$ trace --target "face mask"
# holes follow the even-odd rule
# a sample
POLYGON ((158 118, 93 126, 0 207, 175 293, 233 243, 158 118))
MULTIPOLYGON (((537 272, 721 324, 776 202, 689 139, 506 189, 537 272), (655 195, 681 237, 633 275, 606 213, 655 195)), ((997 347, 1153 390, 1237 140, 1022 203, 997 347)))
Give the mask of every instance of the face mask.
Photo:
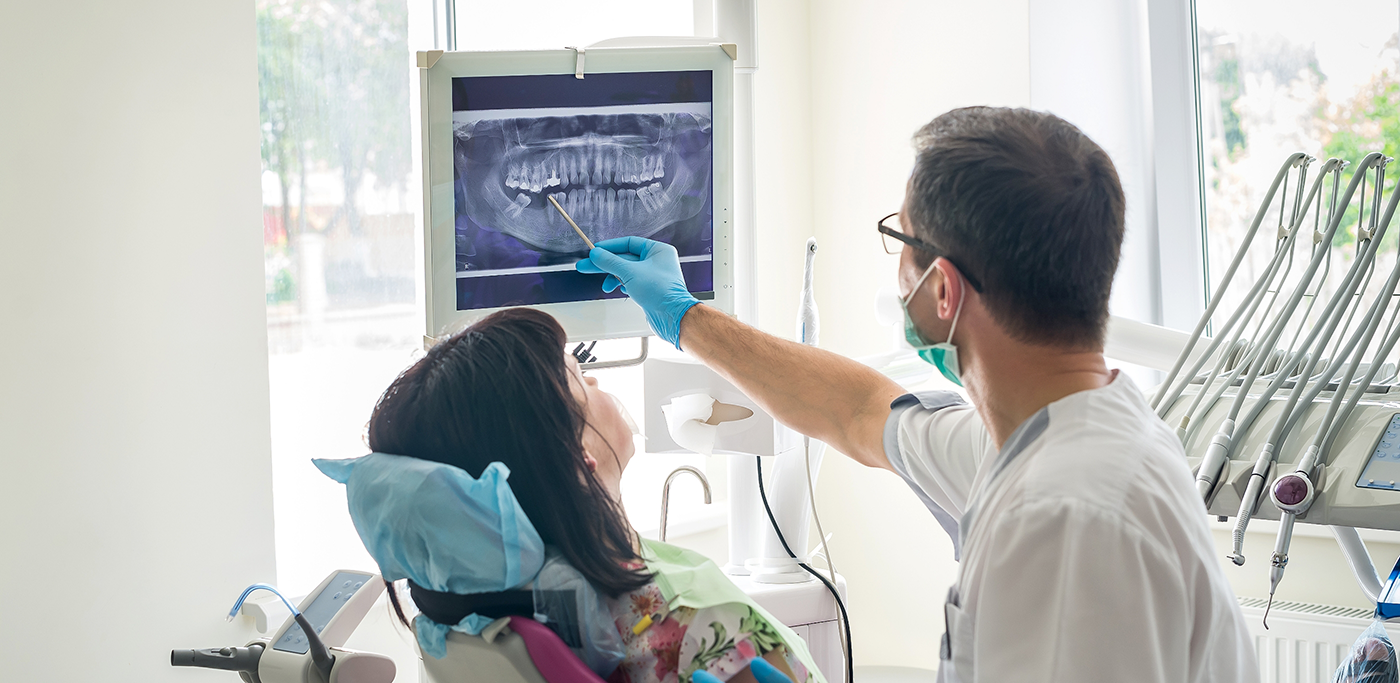
POLYGON ((904 314, 905 336, 906 340, 917 352, 922 359, 936 367, 944 377, 958 386, 963 386, 960 377, 960 368, 957 349, 951 342, 965 298, 965 290, 963 290, 954 317, 947 341, 943 343, 930 344, 919 333, 909 313, 907 304, 918 291, 935 266, 931 263, 916 283, 908 296, 900 300, 904 314))

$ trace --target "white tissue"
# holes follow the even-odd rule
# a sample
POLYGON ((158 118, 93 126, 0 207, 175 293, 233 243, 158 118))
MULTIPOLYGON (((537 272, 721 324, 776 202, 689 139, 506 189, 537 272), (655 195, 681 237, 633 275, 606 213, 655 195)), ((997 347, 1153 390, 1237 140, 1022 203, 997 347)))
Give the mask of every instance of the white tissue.
POLYGON ((662 406, 670 435, 677 445, 694 452, 705 455, 712 455, 717 435, 718 426, 706 423, 713 415, 715 399, 707 394, 697 393, 674 398, 670 403, 662 406))

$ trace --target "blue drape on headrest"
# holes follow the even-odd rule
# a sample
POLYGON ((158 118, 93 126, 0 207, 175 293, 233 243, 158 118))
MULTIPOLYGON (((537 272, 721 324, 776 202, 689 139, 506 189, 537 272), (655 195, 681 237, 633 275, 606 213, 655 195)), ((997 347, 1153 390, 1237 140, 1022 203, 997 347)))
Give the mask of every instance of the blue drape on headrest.
POLYGON ((542 541, 508 485, 509 469, 501 462, 490 463, 479 479, 454 466, 403 456, 376 453, 349 460, 312 460, 325 475, 346 485, 350 516, 361 539, 386 580, 408 579, 429 590, 459 594, 493 592, 519 588, 531 582, 544 564, 544 549, 542 541))
MULTIPOLYGON (((626 652, 604 600, 563 558, 553 557, 550 570, 540 574, 546 563, 544 544, 508 485, 509 469, 500 461, 489 464, 479 479, 454 466, 403 456, 376 453, 348 460, 312 460, 330 479, 345 484, 350 514, 359 536, 386 580, 408 579, 428 590, 458 594, 494 592, 521 588, 534 581, 536 618, 546 623, 574 621, 585 641, 577 652, 601 677, 610 676, 626 652), (552 598, 542 605, 542 596, 552 598)), ((447 632, 454 630, 476 635, 493 620, 471 613, 456 624, 440 624, 420 614, 413 624, 421 651, 435 658, 445 657, 447 632)))

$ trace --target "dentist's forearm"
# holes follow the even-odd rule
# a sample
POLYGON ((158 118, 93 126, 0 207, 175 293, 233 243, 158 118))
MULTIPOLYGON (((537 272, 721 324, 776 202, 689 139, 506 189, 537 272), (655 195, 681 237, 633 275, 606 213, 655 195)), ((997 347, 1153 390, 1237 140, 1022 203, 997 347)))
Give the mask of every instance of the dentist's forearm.
POLYGON ((850 358, 769 335, 706 305, 692 306, 680 322, 680 347, 727 379, 784 425, 828 444, 864 465, 890 469, 883 447, 883 433, 891 402, 904 392, 899 385, 878 372, 850 358))

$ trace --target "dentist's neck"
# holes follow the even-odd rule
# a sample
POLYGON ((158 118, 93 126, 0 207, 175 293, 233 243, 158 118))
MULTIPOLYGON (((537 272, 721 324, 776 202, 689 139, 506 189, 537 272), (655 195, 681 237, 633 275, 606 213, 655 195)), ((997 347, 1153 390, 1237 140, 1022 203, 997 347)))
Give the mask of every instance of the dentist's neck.
POLYGON ((1073 394, 1106 386, 1112 381, 1115 373, 1108 369, 1101 351, 1027 344, 1012 338, 989 318, 965 311, 962 325, 968 326, 966 339, 975 338, 976 344, 959 344, 959 356, 967 389, 997 447, 1001 447, 1017 427, 1047 405, 1073 394))

